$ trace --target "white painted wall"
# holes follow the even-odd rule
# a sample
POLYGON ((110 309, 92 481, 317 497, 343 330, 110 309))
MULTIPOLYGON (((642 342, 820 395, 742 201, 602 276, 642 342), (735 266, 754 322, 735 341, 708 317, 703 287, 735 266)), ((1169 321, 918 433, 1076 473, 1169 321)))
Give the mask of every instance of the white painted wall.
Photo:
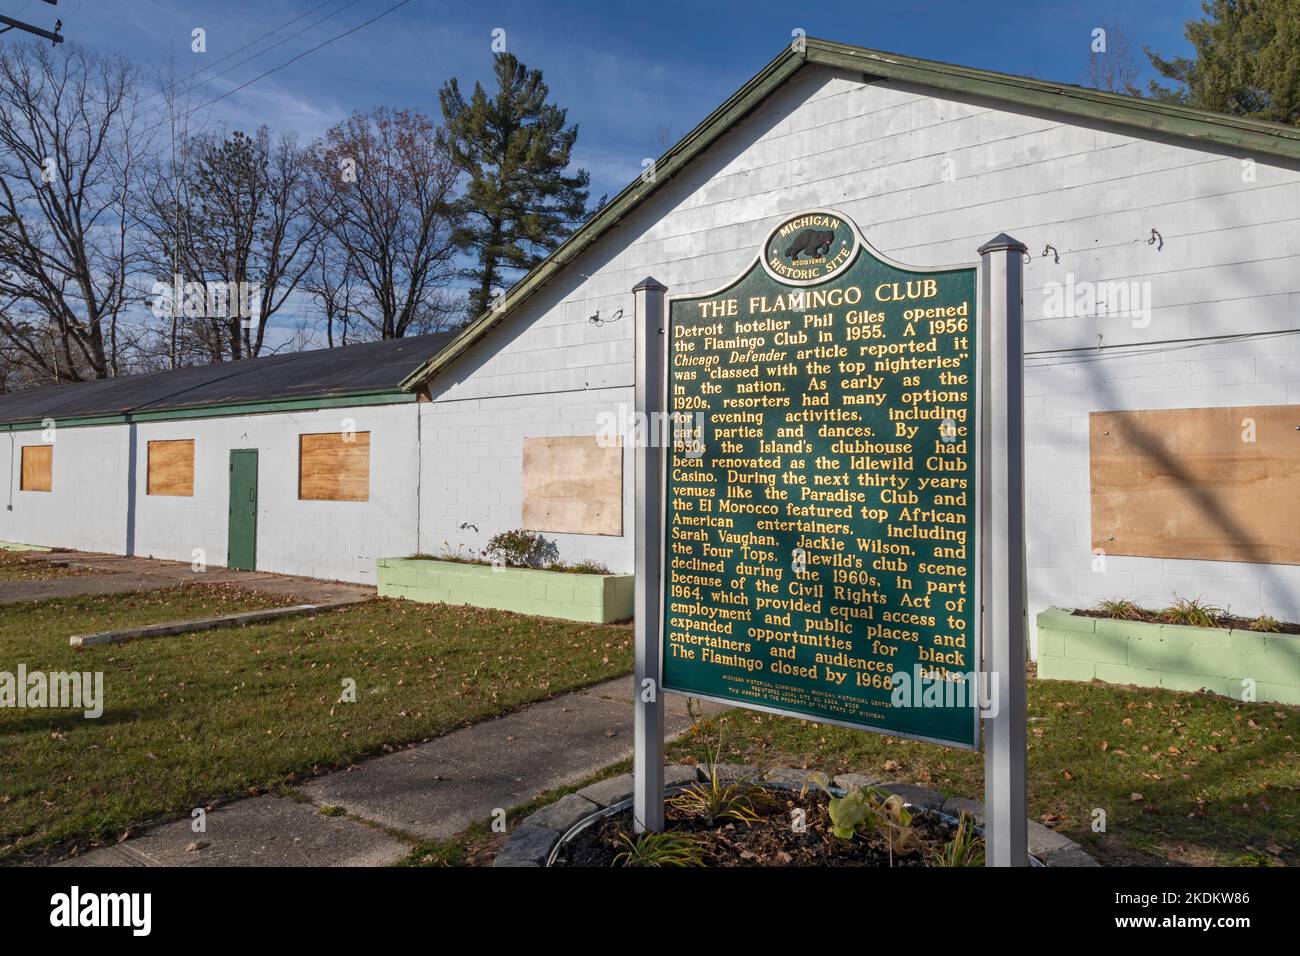
MULTIPOLYGON (((821 68, 808 68, 619 225, 432 384, 434 402, 421 410, 437 441, 425 443, 426 493, 422 509, 422 551, 438 551, 443 541, 476 543, 519 523, 521 442, 526 435, 595 433, 596 413, 633 400, 632 286, 649 274, 681 293, 713 289, 743 270, 778 219, 806 207, 833 207, 854 218, 871 242, 890 257, 918 265, 975 261, 978 245, 1004 231, 1027 243, 1034 258, 1026 267, 1027 443, 1031 616, 1049 604, 1084 606, 1121 594, 1156 604, 1178 595, 1203 598, 1237 612, 1300 619, 1299 569, 1213 562, 1109 558, 1104 575, 1091 571, 1086 414, 1092 410, 1300 402, 1300 356, 1293 336, 1209 345, 1208 337, 1300 327, 1300 173, 1260 159, 1247 177, 1240 158, 1046 116, 1023 114, 821 68), (1149 324, 1108 316, 1049 318, 1046 313, 1045 284, 1077 280, 1149 282, 1152 310, 1149 324), (1136 360, 1117 353, 1045 357, 1045 350, 1097 347, 1099 334, 1107 346, 1189 339, 1136 360), (596 327, 587 317, 611 318, 621 308, 625 320, 596 327), (1154 227, 1163 235, 1163 249, 1147 242, 1154 227), (462 522, 478 526, 477 539, 460 529, 462 522), (1049 243, 1061 260, 1039 255, 1049 243)), ((633 566, 629 507, 627 533, 617 540, 575 536, 561 543, 563 558, 597 555, 619 571, 633 566)), ((628 156, 629 179, 638 173, 640 158, 628 156)))
POLYGON ((21 449, 25 445, 51 444, 36 430, 0 434, 0 460, 6 464, 7 486, 4 508, 0 512, 0 540, 36 545, 72 547, 89 551, 120 552, 126 537, 127 481, 125 446, 129 434, 125 425, 81 429, 65 428, 53 432, 51 492, 20 491, 21 449))
MULTIPOLYGON (((1300 354, 1295 336, 1216 342, 1213 337, 1300 328, 1300 172, 1261 159, 1248 176, 1240 158, 1046 116, 1023 114, 821 68, 808 68, 432 382, 433 403, 138 425, 136 553, 189 560, 194 547, 205 547, 211 564, 225 563, 228 452, 235 447, 260 449, 259 568, 329 578, 372 581, 375 556, 480 549, 492 534, 521 525, 522 446, 525 436, 597 434, 601 414, 631 407, 633 376, 632 286, 650 274, 681 294, 716 288, 748 265, 771 226, 803 207, 833 207, 852 217, 881 252, 917 266, 975 260, 977 246, 1004 230, 1027 244, 1034 256, 1025 269, 1030 615, 1048 605, 1085 606, 1115 595, 1155 604, 1176 594, 1208 600, 1237 612, 1300 619, 1300 568, 1110 556, 1104 573, 1093 572, 1089 524, 1087 414, 1099 410, 1300 402, 1300 354), (296 501, 297 433, 338 430, 345 414, 372 433, 372 499, 365 503, 296 501), (1111 316, 1048 317, 1044 287, 1072 275, 1077 282, 1129 280, 1150 284, 1150 323, 1111 316), (144 495, 144 450, 148 439, 185 437, 198 441, 195 498, 161 499, 144 495), (1164 343, 1138 359, 1107 347, 1164 343), (1061 259, 1039 255, 1049 243, 1061 259), (1155 228, 1164 247, 1146 242, 1155 228)), ((0 539, 119 552, 126 546, 126 429, 116 427, 61 430, 51 495, 10 491, 14 510, 0 513, 0 539)), ((555 535, 563 560, 601 560, 617 571, 632 570, 631 452, 624 460, 625 533, 621 536, 555 535)), ((17 489, 17 459, 0 443, 13 485, 17 489)), ((640 157, 628 157, 629 179, 640 171, 640 157)))
MULTIPOLYGON (((529 436, 598 435, 601 412, 617 414, 620 401, 629 412, 634 401, 631 388, 596 388, 536 395, 520 394, 489 398, 450 399, 419 405, 422 418, 424 485, 421 509, 421 552, 434 555, 454 553, 479 555, 493 534, 522 526, 522 440, 529 436)), ((633 454, 629 448, 623 452, 624 536, 544 533, 544 537, 555 544, 564 562, 597 561, 618 572, 631 571, 633 454)))
MULTIPOLYGON (((134 555, 190 562, 199 548, 210 566, 225 566, 227 558, 230 450, 254 448, 259 452, 257 569, 326 579, 374 582, 376 557, 407 555, 415 551, 419 455, 415 404, 339 408, 317 411, 141 423, 136 426, 134 555), (298 436, 304 433, 341 431, 349 418, 358 432, 370 431, 370 499, 364 502, 298 501, 298 436), (150 440, 195 439, 195 477, 193 497, 147 495, 147 445, 150 440)), ((52 493, 13 492, 14 510, 0 513, 0 540, 127 554, 129 426, 59 428, 55 444, 52 493)), ((39 442, 39 432, 15 432, 15 443, 39 442)), ((17 489, 17 463, 9 465, 17 489)))

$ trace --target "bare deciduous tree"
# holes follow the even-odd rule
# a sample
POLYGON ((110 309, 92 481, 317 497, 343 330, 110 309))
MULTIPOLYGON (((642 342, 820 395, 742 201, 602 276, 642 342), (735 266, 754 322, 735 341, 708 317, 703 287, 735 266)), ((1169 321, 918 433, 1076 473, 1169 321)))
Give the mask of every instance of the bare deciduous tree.
POLYGON ((46 383, 110 377, 118 374, 133 345, 133 334, 122 321, 134 299, 133 284, 140 263, 129 237, 130 217, 129 198, 147 142, 139 140, 138 75, 126 61, 93 55, 73 44, 58 50, 37 43, 9 43, 0 48, 0 341, 20 355, 32 378, 46 383))
POLYGON ((233 298, 223 301, 224 309, 203 308, 186 329, 206 350, 210 363, 258 356, 263 351, 268 323, 297 289, 312 265, 319 233, 309 205, 307 154, 288 136, 273 142, 269 130, 262 126, 253 137, 237 131, 228 136, 198 135, 185 140, 178 160, 157 162, 145 203, 144 222, 148 224, 150 257, 156 269, 168 276, 168 283, 193 282, 232 288, 250 285, 261 293, 251 299, 253 313, 243 316, 233 298))
POLYGON ((1105 91, 1137 96, 1142 95, 1135 84, 1139 74, 1139 67, 1126 34, 1117 22, 1103 24, 1104 49, 1098 51, 1096 39, 1090 51, 1087 85, 1105 91))
POLYGON ((331 279, 336 290, 341 282, 349 288, 346 314, 357 319, 374 338, 398 338, 448 327, 456 310, 446 290, 456 273, 452 218, 454 193, 459 174, 439 140, 433 121, 417 111, 377 108, 367 113, 357 113, 328 131, 314 149, 315 215, 334 247, 336 267, 347 271, 331 279))

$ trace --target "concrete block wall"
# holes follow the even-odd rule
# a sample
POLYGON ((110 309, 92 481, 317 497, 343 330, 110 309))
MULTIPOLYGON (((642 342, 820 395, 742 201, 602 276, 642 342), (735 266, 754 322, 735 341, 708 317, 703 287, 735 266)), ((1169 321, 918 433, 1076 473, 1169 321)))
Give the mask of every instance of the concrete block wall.
MULTIPOLYGON (((420 503, 421 553, 437 557, 450 553, 478 556, 493 534, 522 526, 522 461, 524 437, 601 434, 602 414, 614 417, 631 412, 634 398, 631 386, 562 391, 545 394, 506 394, 491 398, 448 399, 420 405, 424 477, 420 503)), ((556 545, 562 562, 597 561, 617 574, 633 571, 633 451, 623 450, 623 536, 542 533, 556 545)), ((552 349, 536 354, 539 362, 566 349, 552 349)))
MULTIPOLYGON (((1081 606, 1122 594, 1159 603, 1175 591, 1233 608, 1234 613, 1300 618, 1300 577, 1292 567, 1109 557, 1104 573, 1093 572, 1089 528, 1087 413, 1092 410, 1300 402, 1300 357, 1290 336, 1209 345, 1217 337, 1300 328, 1300 172, 1279 162, 1193 148, 1188 142, 1003 107, 824 68, 806 68, 677 177, 672 179, 434 382, 429 416, 486 410, 490 427, 525 432, 538 405, 566 409, 632 392, 632 286, 650 274, 680 294, 716 288, 750 264, 767 232, 781 217, 807 207, 832 207, 852 217, 876 249, 914 266, 974 262, 978 245, 1004 230, 1027 244, 1032 255, 1025 267, 1030 617, 1050 604, 1081 606), (1139 282, 1151 309, 1135 321, 1104 305, 1080 316, 1051 314, 1051 283, 1139 282), (1099 357, 1053 350, 1095 348, 1114 345, 1099 357), (595 326, 588 317, 610 318, 622 310, 624 320, 595 326), (1139 357, 1122 355, 1145 345, 1154 351, 1139 357), (1169 347, 1170 340, 1192 340, 1192 348, 1169 347)), ((518 475, 512 438, 509 452, 488 469, 500 488, 468 492, 455 514, 426 511, 426 543, 469 521, 485 536, 516 524, 518 475)), ((445 471, 443 480, 462 486, 478 468, 445 471)), ((616 552, 630 565, 633 539, 627 533, 616 552)), ((628 180, 639 173, 639 157, 629 157, 628 180)), ((581 416, 563 420, 580 429, 581 416)))
POLYGON ((126 426, 107 426, 95 428, 56 428, 46 440, 41 431, 25 431, 0 434, 0 462, 4 462, 7 483, 4 506, 0 509, 0 541, 105 552, 122 551, 126 537, 127 507, 127 458, 123 452, 129 436, 126 426), (53 443, 51 492, 25 491, 20 489, 22 446, 53 443))
POLYGON ((1026 378, 1026 474, 1032 536, 1028 563, 1031 590, 1040 606, 1091 607, 1106 599, 1125 598, 1152 609, 1169 605, 1175 597, 1200 598, 1248 619, 1265 613, 1284 621, 1300 621, 1300 566, 1104 555, 1100 561, 1093 554, 1090 513, 1088 412, 1140 408, 1152 409, 1267 404, 1300 404, 1300 336, 1287 335, 1184 347, 1158 348, 1139 357, 1092 355, 1030 360, 1026 378))
POLYGON ((1107 682, 1194 692, 1203 688, 1224 697, 1300 705, 1300 635, 1220 628, 1206 628, 1095 618, 1077 615, 1061 609, 1048 609, 1038 616, 1039 649, 1038 674, 1041 678, 1083 681, 1098 679, 1107 682))
MULTIPOLYGON (((198 551, 209 566, 222 567, 227 563, 230 450, 258 449, 257 569, 326 579, 374 583, 376 558, 412 554, 417 543, 419 461, 416 408, 413 404, 362 406, 313 411, 138 423, 135 427, 136 466, 133 536, 127 527, 130 426, 120 425, 58 429, 54 459, 53 493, 15 492, 15 511, 0 513, 0 539, 78 549, 191 562, 198 551), (298 435, 306 433, 343 431, 347 419, 358 432, 370 432, 370 500, 364 501, 298 501, 298 435), (147 494, 147 449, 149 441, 193 439, 195 443, 194 496, 155 496, 147 494)), ((14 443, 39 442, 39 432, 17 432, 14 443)))
POLYGON ((518 613, 597 623, 612 623, 632 618, 634 603, 634 576, 610 576, 476 565, 446 561, 381 559, 379 563, 379 594, 384 597, 402 598, 427 603, 436 602, 499 609, 518 613))

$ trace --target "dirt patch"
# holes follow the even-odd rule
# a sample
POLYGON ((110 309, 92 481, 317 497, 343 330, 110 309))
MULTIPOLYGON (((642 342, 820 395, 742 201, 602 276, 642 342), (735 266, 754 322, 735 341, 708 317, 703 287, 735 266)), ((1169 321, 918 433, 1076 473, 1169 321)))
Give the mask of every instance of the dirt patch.
MULTIPOLYGON (((665 833, 685 838, 698 852, 698 864, 713 867, 780 866, 933 866, 933 853, 950 841, 956 833, 956 825, 935 814, 916 811, 910 822, 915 838, 911 850, 891 856, 886 841, 857 834, 847 840, 832 834, 828 797, 822 792, 763 791, 756 796, 753 807, 759 818, 749 823, 728 819, 709 821, 668 808, 665 833), (799 810, 803 810, 802 828, 795 826, 799 810)), ((633 835, 632 813, 630 809, 591 824, 560 849, 555 866, 600 867, 616 865, 616 857, 630 848, 625 838, 633 835)))
POLYGON ((37 581, 72 576, 100 573, 93 569, 69 565, 66 560, 47 557, 31 557, 32 553, 0 549, 0 581, 9 582, 37 581))

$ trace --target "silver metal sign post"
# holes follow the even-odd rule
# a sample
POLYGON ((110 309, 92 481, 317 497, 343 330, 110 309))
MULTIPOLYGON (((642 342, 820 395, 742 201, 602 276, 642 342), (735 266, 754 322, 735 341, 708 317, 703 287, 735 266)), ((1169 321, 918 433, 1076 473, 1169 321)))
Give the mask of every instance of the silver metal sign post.
POLYGON ((666 324, 664 311, 666 287, 649 276, 634 287, 636 368, 635 406, 638 428, 632 433, 635 437, 634 495, 635 509, 635 610, 634 827, 637 832, 662 830, 664 823, 664 704, 660 681, 661 566, 662 470, 663 440, 672 438, 671 428, 665 427, 662 356, 666 324))
POLYGON ((980 247, 982 336, 986 400, 983 410, 983 600, 984 670, 990 682, 990 712, 985 718, 985 810, 986 866, 1027 866, 1026 691, 1026 585, 1024 531, 1023 424, 1023 244, 1003 233, 980 247))

